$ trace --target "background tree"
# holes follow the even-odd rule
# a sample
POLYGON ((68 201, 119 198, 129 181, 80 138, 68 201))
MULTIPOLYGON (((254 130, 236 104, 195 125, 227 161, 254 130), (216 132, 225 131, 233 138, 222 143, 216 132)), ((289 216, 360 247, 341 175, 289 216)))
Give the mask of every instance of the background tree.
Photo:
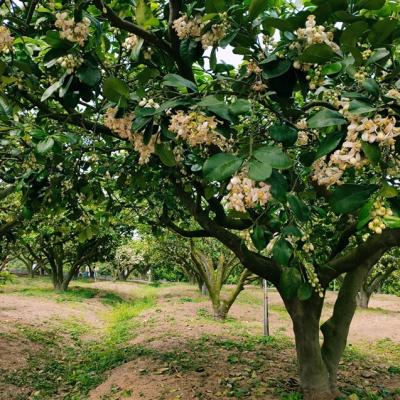
POLYGON ((366 277, 360 288, 357 300, 359 307, 364 308, 368 308, 368 307, 372 294, 382 290, 382 287, 394 273, 394 272, 399 270, 399 249, 394 249, 388 253, 383 256, 366 277))
POLYGON ((150 250, 145 240, 138 238, 130 241, 122 245, 117 248, 113 262, 115 266, 114 272, 117 279, 125 281, 132 273, 139 274, 141 278, 150 270, 151 266, 149 262, 151 248, 150 250))
MULTIPOLYGON (((297 5, 281 1, 171 1, 134 2, 96 0, 78 3, 35 3, 26 10, 20 2, 2 3, 1 52, 2 120, 4 139, 31 137, 31 154, 43 149, 58 165, 78 160, 77 172, 85 168, 94 188, 95 177, 111 176, 106 188, 98 190, 96 195, 137 210, 148 223, 158 215, 160 224, 188 237, 212 237, 227 246, 247 269, 275 284, 293 321, 301 384, 306 399, 331 399, 337 397, 337 368, 345 346, 361 283, 383 254, 400 243, 399 195, 392 177, 398 175, 399 97, 399 3, 391 1, 306 1, 297 5), (341 274, 346 274, 330 319, 321 326, 324 342, 320 344, 320 320, 327 286, 341 274), (218 60, 218 48, 229 46, 244 59, 238 69, 218 60), (40 133, 20 128, 28 125, 37 127, 40 133), (74 145, 64 132, 73 130, 74 145)), ((76 193, 90 193, 85 181, 73 187, 76 193)), ((51 164, 40 171, 45 177, 51 164)))
POLYGON ((240 263, 234 254, 226 254, 228 251, 221 251, 210 255, 210 244, 208 240, 208 255, 205 249, 204 241, 201 246, 194 244, 194 240, 190 241, 190 252, 193 263, 193 268, 202 279, 207 289, 207 293, 210 298, 212 304, 214 317, 222 320, 226 319, 228 312, 240 293, 244 288, 245 284, 250 281, 251 271, 239 267, 240 263), (239 268, 240 273, 234 288, 227 293, 223 294, 222 291, 224 285, 239 268))

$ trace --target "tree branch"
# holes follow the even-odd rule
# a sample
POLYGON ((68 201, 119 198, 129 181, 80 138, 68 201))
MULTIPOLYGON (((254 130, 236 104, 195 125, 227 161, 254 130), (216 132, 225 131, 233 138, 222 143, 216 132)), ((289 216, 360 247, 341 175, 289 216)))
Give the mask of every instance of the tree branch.
POLYGON ((106 4, 101 0, 94 0, 95 6, 101 11, 103 16, 110 22, 112 26, 122 29, 126 31, 134 34, 138 36, 148 43, 155 46, 166 53, 174 58, 174 53, 169 43, 137 25, 121 18, 106 4))
POLYGON ((178 185, 176 187, 178 197, 180 198, 184 205, 197 222, 208 232, 212 232, 214 237, 217 239, 232 251, 238 258, 242 264, 244 266, 257 275, 266 279, 275 285, 279 284, 281 270, 277 264, 272 260, 249 250, 244 243, 242 239, 225 228, 221 226, 211 219, 209 217, 202 209, 196 208, 196 206, 191 195, 187 193, 178 185))
POLYGON ((164 206, 163 214, 160 218, 160 222, 164 224, 166 227, 184 237, 189 238, 195 238, 212 237, 212 234, 206 230, 203 229, 187 231, 187 230, 181 228, 174 223, 172 221, 168 216, 166 208, 164 206))
POLYGON ((325 287, 330 282, 341 274, 354 270, 361 264, 374 258, 376 263, 383 254, 391 248, 400 245, 400 229, 385 229, 381 235, 374 235, 368 240, 343 256, 339 256, 333 259, 320 271, 319 275, 321 280, 321 284, 325 287))
POLYGON ((55 113, 43 102, 39 101, 29 94, 29 93, 21 91, 21 95, 29 101, 32 105, 36 107, 45 114, 45 118, 48 118, 59 122, 71 124, 85 129, 89 131, 96 132, 110 136, 112 136, 122 140, 128 141, 128 139, 124 139, 119 136, 105 126, 96 122, 84 119, 80 114, 73 114, 55 113))

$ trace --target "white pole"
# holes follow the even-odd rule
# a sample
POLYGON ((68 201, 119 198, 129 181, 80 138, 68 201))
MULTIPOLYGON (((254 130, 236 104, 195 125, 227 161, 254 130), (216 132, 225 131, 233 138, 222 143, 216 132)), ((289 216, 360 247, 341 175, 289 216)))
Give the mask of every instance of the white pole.
POLYGON ((264 317, 263 326, 264 330, 264 334, 265 336, 269 336, 270 335, 269 328, 269 313, 268 294, 268 289, 267 282, 264 278, 263 281, 263 303, 264 317))

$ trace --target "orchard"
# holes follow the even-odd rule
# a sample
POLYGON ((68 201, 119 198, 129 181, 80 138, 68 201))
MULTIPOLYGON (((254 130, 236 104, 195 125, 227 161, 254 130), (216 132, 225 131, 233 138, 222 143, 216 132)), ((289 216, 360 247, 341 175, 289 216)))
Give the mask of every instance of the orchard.
MULTIPOLYGON (((247 277, 250 273, 266 280, 278 290, 293 324, 300 384, 305 399, 325 400, 339 398, 337 372, 344 351, 360 288, 382 256, 400 246, 400 195, 398 190, 400 165, 400 3, 395 0, 313 0, 295 1, 269 0, 144 0, 0 1, 0 179, 2 204, 0 234, 3 240, 31 242, 49 259, 54 273, 63 263, 71 265, 67 284, 59 276, 54 286, 66 290, 74 272, 89 258, 102 259, 105 249, 114 248, 115 237, 132 231, 141 223, 156 240, 167 229, 195 242, 209 237, 235 256, 247 277), (321 314, 328 288, 339 278, 342 283, 330 317, 321 324, 321 314), (75 253, 70 262, 67 253, 75 253)), ((196 264, 201 254, 193 252, 196 264)))

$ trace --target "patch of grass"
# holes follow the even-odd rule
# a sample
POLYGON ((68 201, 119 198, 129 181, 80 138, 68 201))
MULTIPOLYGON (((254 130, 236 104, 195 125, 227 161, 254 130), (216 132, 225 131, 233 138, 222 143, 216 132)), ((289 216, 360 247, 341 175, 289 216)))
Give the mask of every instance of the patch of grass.
POLYGON ((112 292, 103 292, 99 294, 100 301, 105 305, 111 306, 115 306, 119 304, 124 303, 125 301, 123 298, 116 294, 112 292))
POLYGON ((281 400, 299 400, 303 399, 303 395, 297 392, 296 392, 294 393, 285 393, 281 394, 280 399, 281 400))
POLYGON ((367 355, 358 348, 350 344, 346 347, 346 348, 343 354, 343 360, 345 363, 354 362, 361 362, 366 360, 367 359, 367 355))
POLYGON ((82 327, 77 320, 64 321, 60 327, 63 334, 69 336, 71 342, 58 333, 51 331, 41 331, 30 328, 21 329, 22 335, 32 341, 43 345, 43 349, 39 353, 30 355, 28 361, 28 366, 24 369, 5 376, 6 382, 23 387, 29 387, 34 394, 21 397, 21 400, 44 400, 48 399, 79 400, 83 399, 90 390, 102 382, 105 372, 137 357, 152 353, 140 346, 127 346, 126 343, 133 334, 134 318, 143 311, 155 304, 154 298, 142 298, 131 302, 117 303, 109 313, 107 320, 108 326, 102 339, 85 342, 81 341, 81 335, 87 332, 87 327, 82 327))
POLYGON ((47 346, 52 346, 56 344, 58 333, 54 330, 48 330, 44 331, 39 329, 27 326, 19 326, 18 329, 19 333, 25 338, 29 340, 34 343, 36 343, 47 346))
POLYGON ((59 302, 81 302, 85 300, 93 298, 99 293, 98 289, 89 288, 81 287, 70 287, 67 292, 62 292, 56 291, 51 288, 23 288, 17 292, 21 294, 27 296, 43 297, 55 300, 59 302))

